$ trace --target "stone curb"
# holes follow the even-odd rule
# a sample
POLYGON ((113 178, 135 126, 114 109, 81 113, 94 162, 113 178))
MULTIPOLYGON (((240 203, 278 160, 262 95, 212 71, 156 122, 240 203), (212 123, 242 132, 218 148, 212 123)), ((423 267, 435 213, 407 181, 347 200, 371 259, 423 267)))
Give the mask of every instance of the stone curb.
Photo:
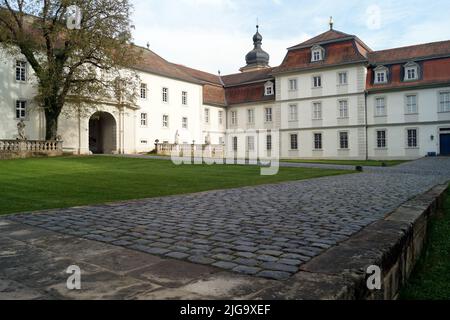
POLYGON ((385 218, 370 225, 344 242, 320 255, 301 267, 299 272, 292 278, 275 286, 262 291, 254 298, 267 299, 327 300, 388 300, 397 299, 400 289, 408 280, 421 254, 427 239, 428 225, 443 206, 445 194, 450 186, 446 184, 436 186, 431 190, 408 201, 385 218), (372 265, 379 266, 382 271, 382 290, 370 291, 367 287, 367 268, 372 265))

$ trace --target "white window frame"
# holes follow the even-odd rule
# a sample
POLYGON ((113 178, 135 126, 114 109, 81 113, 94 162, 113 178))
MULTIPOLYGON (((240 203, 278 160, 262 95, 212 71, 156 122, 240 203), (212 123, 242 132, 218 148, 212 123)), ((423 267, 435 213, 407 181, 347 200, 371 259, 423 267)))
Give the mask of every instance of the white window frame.
POLYGON ((247 151, 251 152, 255 151, 255 136, 247 136, 246 142, 247 144, 247 151))
POLYGON ((266 149, 267 151, 271 151, 273 146, 272 143, 272 136, 273 135, 269 134, 267 135, 266 136, 266 149))
POLYGON ((350 148, 349 149, 350 144, 349 133, 348 131, 341 131, 338 133, 339 145, 340 150, 349 150, 350 148), (345 138, 344 136, 345 134, 345 138))
POLYGON ((439 112, 440 113, 445 113, 450 112, 450 91, 442 91, 438 93, 439 112))
POLYGON ((404 66, 404 81, 415 81, 419 79, 419 76, 420 68, 418 64, 414 62, 409 62, 405 65, 404 66))
POLYGON ((338 86, 347 86, 348 84, 348 72, 346 71, 340 71, 342 72, 338 72, 337 76, 338 86), (346 81, 343 81, 344 80, 346 81))
POLYGON ((141 127, 148 127, 148 114, 146 113, 141 113, 140 124, 141 122, 141 127))
POLYGON ((324 150, 323 149, 323 133, 319 132, 315 132, 314 134, 313 132, 313 150, 318 151, 324 150))
POLYGON ((289 121, 293 122, 297 122, 298 120, 298 105, 296 104, 290 104, 289 107, 289 121))
POLYGON ((323 47, 316 45, 311 50, 311 62, 316 62, 323 61, 324 59, 325 54, 325 50, 323 47))
POLYGON ((378 67, 374 69, 374 84, 387 84, 388 82, 388 68, 384 66, 378 66, 378 67))
POLYGON ((419 148, 419 129, 417 128, 406 128, 406 147, 409 149, 415 149, 419 148), (415 137, 413 136, 410 137, 410 132, 415 132, 415 137))
POLYGON ((27 120, 28 112, 28 101, 23 99, 20 99, 15 101, 15 119, 18 120, 27 120))
POLYGON ((188 129, 188 117, 182 117, 182 129, 188 129))
POLYGON ((265 91, 265 96, 270 96, 274 95, 274 85, 272 81, 267 81, 269 82, 266 82, 264 87, 265 87, 264 93, 265 91))
POLYGON ((348 119, 349 117, 349 105, 348 100, 344 99, 340 100, 339 99, 338 103, 339 119, 348 119))
POLYGON ((298 133, 291 133, 290 136, 290 150, 295 151, 299 150, 299 142, 298 137, 299 137, 298 133))
POLYGON ((376 142, 375 140, 376 149, 387 149, 388 143, 388 139, 387 130, 385 129, 380 129, 375 131, 375 136, 376 142), (380 137, 379 134, 380 133, 384 133, 384 137, 380 137))
POLYGON ((383 96, 378 96, 380 97, 375 97, 374 104, 374 109, 375 117, 386 117, 387 115, 387 98, 383 96), (377 103, 380 101, 383 101, 383 108, 381 109, 381 104, 377 103), (381 114, 380 111, 380 110, 384 110, 383 111, 381 114))
POLYGON ((265 122, 268 123, 272 123, 273 121, 273 109, 272 107, 269 107, 265 108, 265 122))
POLYGON ((15 76, 16 82, 25 83, 27 82, 28 78, 28 64, 26 61, 22 60, 16 60, 15 63, 15 72, 16 72, 15 76))
POLYGON ((231 125, 233 126, 237 126, 238 124, 238 122, 237 111, 231 111, 231 125))
POLYGON ((405 114, 410 115, 419 113, 418 106, 418 95, 415 93, 411 94, 406 94, 405 97, 405 114), (413 97, 414 97, 414 103, 409 99, 413 97))
POLYGON ((163 115, 163 117, 162 124, 163 128, 169 128, 169 115, 163 115))
POLYGON ((316 75, 312 76, 312 85, 313 89, 317 89, 322 88, 322 76, 320 75, 316 75))
POLYGON ((188 104, 188 92, 186 91, 182 91, 182 98, 181 96, 182 101, 182 105, 187 106, 188 104))
POLYGON ((254 124, 255 122, 255 110, 253 109, 247 109, 247 123, 250 124, 254 124))
POLYGON ((289 91, 298 91, 298 79, 294 78, 288 80, 289 86, 289 91))
POLYGON ((146 100, 148 97, 148 88, 146 83, 141 83, 140 90, 140 97, 141 99, 146 100))
POLYGON ((323 120, 322 103, 323 102, 313 102, 312 107, 312 120, 323 120))
POLYGON ((223 125, 223 112, 224 111, 220 110, 218 112, 218 121, 219 125, 223 125))
POLYGON ((210 124, 210 110, 209 108, 205 108, 204 111, 204 120, 205 124, 210 124))
POLYGON ((169 101, 169 88, 165 87, 163 87, 162 90, 162 102, 164 103, 168 103, 169 101))

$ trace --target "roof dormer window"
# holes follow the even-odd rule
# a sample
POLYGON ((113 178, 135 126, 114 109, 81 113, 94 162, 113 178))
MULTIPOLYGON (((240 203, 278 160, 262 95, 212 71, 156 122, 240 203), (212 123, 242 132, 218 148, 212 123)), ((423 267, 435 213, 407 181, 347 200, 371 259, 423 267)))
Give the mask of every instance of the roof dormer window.
POLYGON ((312 60, 310 61, 315 62, 322 61, 324 60, 325 52, 324 48, 320 46, 314 46, 312 49, 311 54, 312 52, 312 60))
POLYGON ((265 83, 265 94, 266 96, 270 96, 274 95, 274 86, 273 82, 269 81, 265 83))
POLYGON ((414 62, 408 62, 404 67, 405 72, 404 81, 411 81, 418 80, 419 78, 419 71, 420 69, 418 64, 414 62))
POLYGON ((374 81, 375 84, 386 84, 388 81, 388 70, 387 68, 383 66, 378 66, 380 67, 375 68, 374 73, 375 76, 374 81))

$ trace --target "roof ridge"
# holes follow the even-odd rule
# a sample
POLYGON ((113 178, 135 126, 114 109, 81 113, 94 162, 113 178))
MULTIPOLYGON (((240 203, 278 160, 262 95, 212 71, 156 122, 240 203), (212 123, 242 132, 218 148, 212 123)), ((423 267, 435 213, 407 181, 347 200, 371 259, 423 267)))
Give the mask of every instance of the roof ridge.
POLYGON ((448 43, 450 42, 450 40, 443 40, 441 41, 437 41, 424 43, 409 45, 393 48, 378 50, 374 50, 376 51, 369 52, 369 54, 374 54, 391 51, 395 51, 397 50, 410 48, 422 46, 425 46, 433 44, 448 43))

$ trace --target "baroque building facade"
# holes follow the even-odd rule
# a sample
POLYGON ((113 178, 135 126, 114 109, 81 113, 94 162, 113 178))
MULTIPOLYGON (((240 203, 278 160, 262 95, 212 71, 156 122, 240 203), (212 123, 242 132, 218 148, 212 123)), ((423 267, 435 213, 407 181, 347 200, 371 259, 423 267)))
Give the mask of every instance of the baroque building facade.
MULTIPOLYGON (((280 158, 341 159, 414 159, 429 155, 450 155, 450 41, 439 42, 374 52, 359 37, 334 30, 331 23, 328 31, 300 44, 290 47, 281 65, 269 67, 269 54, 262 49, 262 37, 258 29, 253 38, 254 49, 246 55, 246 64, 238 73, 224 76, 211 74, 169 62, 148 49, 140 48, 143 56, 135 67, 140 79, 139 98, 135 106, 119 107, 113 103, 100 104, 88 114, 64 114, 60 117, 59 130, 65 149, 76 154, 103 153, 140 153, 152 151, 155 142, 186 144, 196 143, 229 144, 231 149, 255 149, 255 141, 237 135, 233 132, 265 130, 265 141, 257 146, 271 150, 273 141, 280 141, 280 158)), ((25 59, 2 52, 0 57, 0 139, 15 139, 17 135, 17 122, 23 120, 26 124, 26 134, 29 140, 43 140, 45 135, 45 121, 42 110, 32 104, 35 92, 33 73, 25 59)))

